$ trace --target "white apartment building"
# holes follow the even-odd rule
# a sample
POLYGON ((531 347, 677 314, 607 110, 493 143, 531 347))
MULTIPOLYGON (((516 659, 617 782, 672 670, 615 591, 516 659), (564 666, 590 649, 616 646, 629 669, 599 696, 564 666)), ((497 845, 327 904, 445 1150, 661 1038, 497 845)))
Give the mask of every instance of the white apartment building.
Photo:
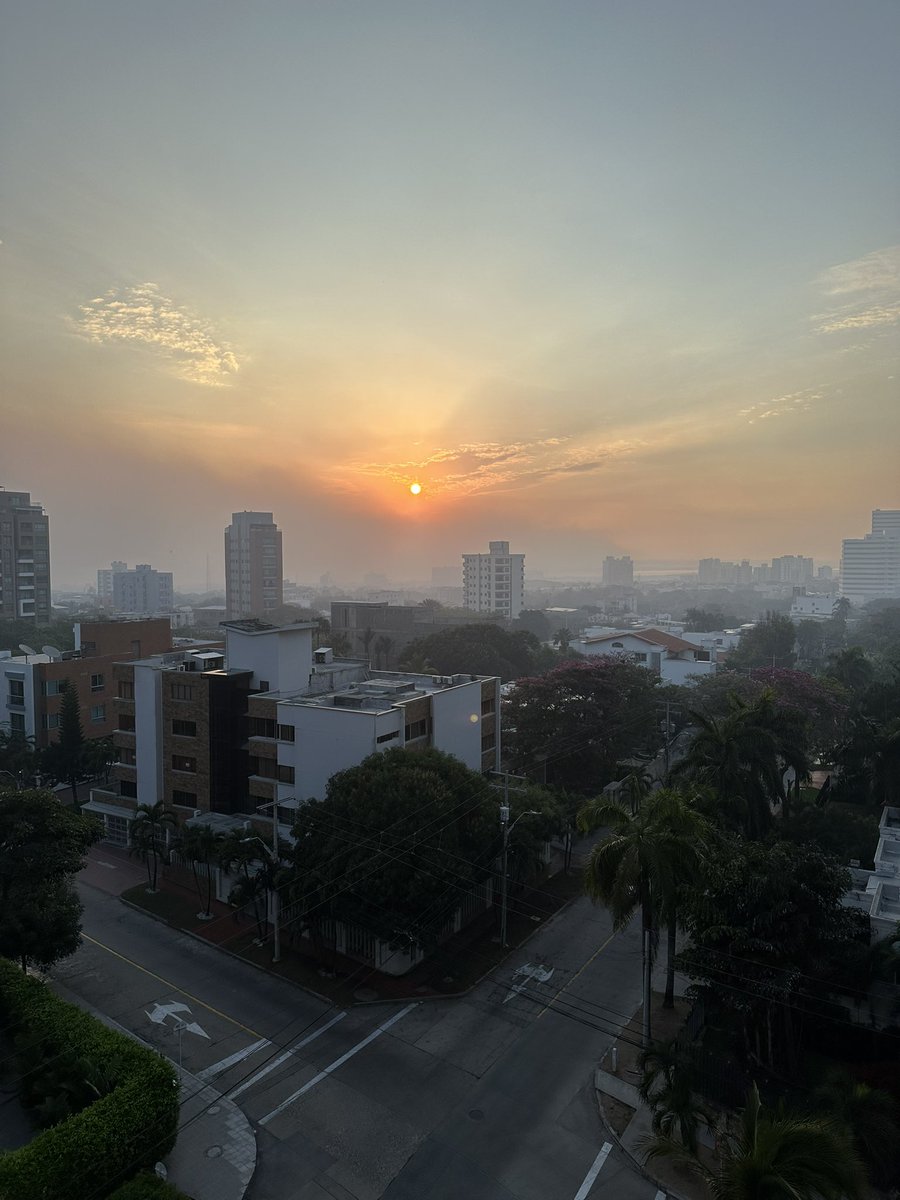
MULTIPOLYGON (((148 564, 138 564, 133 570, 129 570, 124 563, 113 563, 108 577, 111 588, 111 607, 113 612, 121 614, 125 613, 146 616, 171 612, 174 605, 173 573, 157 571, 148 564)), ((107 573, 98 571, 98 593, 102 575, 107 573)))
POLYGON ((810 593, 803 588, 795 588, 789 614, 791 619, 795 621, 806 620, 815 620, 820 621, 830 619, 833 615, 835 598, 832 594, 810 593))
POLYGON ((510 554, 508 541, 489 542, 489 554, 463 554, 463 607, 475 612, 499 614, 509 619, 516 619, 524 606, 524 554, 510 554))
POLYGON ((900 510, 874 510, 872 514, 872 531, 861 538, 845 539, 842 544, 841 576, 840 595, 855 604, 862 605, 877 599, 900 599, 900 510))
POLYGON ((243 511, 232 515, 232 523, 225 531, 226 606, 229 620, 235 620, 253 617, 263 617, 274 612, 283 602, 282 534, 275 523, 272 512, 243 511))
POLYGON ((586 657, 604 656, 613 657, 618 656, 627 657, 633 662, 654 672, 666 683, 691 684, 696 676, 712 674, 717 670, 718 647, 714 645, 697 645, 682 638, 655 628, 624 631, 586 630, 582 637, 570 643, 570 650, 586 657))

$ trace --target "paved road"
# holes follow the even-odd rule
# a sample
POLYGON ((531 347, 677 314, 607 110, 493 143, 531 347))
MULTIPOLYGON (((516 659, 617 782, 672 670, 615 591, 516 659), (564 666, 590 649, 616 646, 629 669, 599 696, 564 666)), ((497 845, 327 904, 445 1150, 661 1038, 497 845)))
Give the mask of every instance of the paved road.
POLYGON ((261 1158, 248 1200, 576 1200, 653 1200, 657 1192, 613 1151, 607 1154, 591 1085, 592 1069, 617 1029, 636 1007, 640 989, 635 930, 612 936, 607 915, 581 900, 540 932, 527 948, 465 1000, 393 1004, 340 1010, 135 912, 93 886, 82 885, 85 938, 82 949, 53 972, 65 986, 177 1059, 179 1039, 185 1066, 236 1099, 257 1130, 261 1158), (197 1027, 175 1031, 178 1020, 197 1027))

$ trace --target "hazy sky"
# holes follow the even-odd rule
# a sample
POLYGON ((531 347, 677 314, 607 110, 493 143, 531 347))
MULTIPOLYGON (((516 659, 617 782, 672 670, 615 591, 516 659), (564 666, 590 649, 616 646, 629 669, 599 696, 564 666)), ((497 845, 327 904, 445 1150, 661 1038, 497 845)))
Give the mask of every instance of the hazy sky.
POLYGON ((804 553, 836 563, 840 538, 866 532, 871 507, 900 507, 900 419, 898 415, 900 7, 895 0, 276 0, 251 4, 234 0, 34 0, 5 6, 0 67, 1 484, 30 491, 50 512, 55 583, 81 583, 114 557, 174 570, 182 587, 222 577, 222 531, 234 509, 272 509, 285 535, 285 573, 309 582, 326 570, 346 581, 370 569, 412 579, 506 537, 531 567, 598 574, 604 554, 628 552, 640 561, 804 553))

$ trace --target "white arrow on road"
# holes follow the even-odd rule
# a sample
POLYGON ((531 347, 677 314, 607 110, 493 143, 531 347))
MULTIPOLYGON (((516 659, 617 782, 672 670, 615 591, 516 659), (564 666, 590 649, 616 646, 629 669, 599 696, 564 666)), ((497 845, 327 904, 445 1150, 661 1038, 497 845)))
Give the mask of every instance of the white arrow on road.
POLYGON ((209 1040, 209 1036, 203 1028, 195 1022, 189 1022, 180 1017, 180 1013, 192 1014, 190 1007, 180 1002, 171 1002, 167 1004, 155 1004, 153 1010, 145 1010, 146 1014, 150 1020, 159 1025, 164 1025, 169 1017, 175 1017, 174 1029, 182 1031, 186 1030, 209 1040))
POLYGON ((513 978, 522 976, 520 982, 514 984, 503 1001, 504 1004, 508 1002, 524 989, 531 980, 541 983, 547 982, 552 976, 555 969, 548 969, 527 963, 513 971, 513 978))

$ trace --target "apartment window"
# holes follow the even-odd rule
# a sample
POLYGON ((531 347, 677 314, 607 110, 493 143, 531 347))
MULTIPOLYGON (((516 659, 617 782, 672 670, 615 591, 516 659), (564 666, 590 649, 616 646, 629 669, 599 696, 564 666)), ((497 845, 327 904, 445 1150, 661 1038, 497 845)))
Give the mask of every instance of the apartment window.
POLYGON ((267 692, 270 690, 270 684, 268 680, 259 680, 259 686, 262 692, 267 692))
POLYGON ((295 741, 295 729, 292 725, 280 724, 277 727, 277 736, 280 740, 292 743, 295 741))
POLYGON ((104 689, 105 681, 103 673, 95 673, 91 675, 91 681, 90 686, 92 692, 101 691, 104 689))
POLYGON ((58 680, 44 680, 41 684, 41 691, 43 696, 54 696, 60 694, 64 691, 64 681, 58 680))
POLYGON ((119 780, 119 794, 121 796, 133 799, 137 799, 138 791, 136 782, 128 780, 119 780))
POLYGON ((135 716, 128 714, 120 714, 118 720, 118 730, 125 732, 135 732, 135 716))
POLYGON ((84 641, 81 646, 82 654, 88 654, 96 652, 96 643, 93 641, 84 641))
POLYGON ((134 700, 134 685, 132 681, 119 681, 118 686, 117 694, 120 699, 130 700, 134 700))
POLYGON ((495 698, 493 697, 482 699, 481 712, 483 716, 493 714, 495 711, 495 698))
POLYGON ((496 747, 496 735, 492 733, 482 737, 481 745, 482 753, 488 752, 494 750, 496 747))
POLYGON ((194 792, 173 789, 172 794, 172 803, 176 805, 193 808, 196 807, 197 794, 194 792))
POLYGON ((23 713, 9 713, 9 723, 11 732, 25 732, 25 717, 23 713))
POLYGON ((106 704, 99 704, 91 707, 90 712, 90 719, 92 723, 98 723, 106 721, 106 704))
POLYGON ((279 783, 293 784, 295 781, 295 770, 293 766, 279 764, 277 767, 277 778, 279 783))
POLYGON ((51 730, 59 728, 59 713, 51 713, 42 715, 42 728, 45 730, 51 730))
POLYGON ((408 742, 428 735, 430 731, 430 722, 428 718, 422 718, 420 720, 407 724, 405 728, 405 740, 408 742))
POLYGON ((24 681, 20 679, 8 678, 8 696, 10 705, 20 706, 24 706, 24 681))
POLYGON ((117 748, 117 761, 122 764, 128 766, 136 766, 136 750, 132 747, 117 748))
POLYGON ((249 717, 249 728, 250 736, 255 737, 276 738, 276 722, 273 718, 249 717))
POLYGON ((139 639, 131 640, 131 653, 136 656, 139 657, 141 653, 141 643, 139 639))
POLYGON ((194 693, 193 685, 177 683, 172 685, 171 690, 171 695, 174 700, 192 700, 194 693))
POLYGON ((173 770, 190 773, 196 773, 197 762, 196 758, 182 755, 172 755, 171 762, 173 770))
POLYGON ((196 723, 192 721, 172 719, 172 734, 180 736, 195 737, 197 729, 196 723))
POLYGON ((376 740, 376 744, 382 744, 399 738, 399 731, 394 731, 377 736, 376 740))

